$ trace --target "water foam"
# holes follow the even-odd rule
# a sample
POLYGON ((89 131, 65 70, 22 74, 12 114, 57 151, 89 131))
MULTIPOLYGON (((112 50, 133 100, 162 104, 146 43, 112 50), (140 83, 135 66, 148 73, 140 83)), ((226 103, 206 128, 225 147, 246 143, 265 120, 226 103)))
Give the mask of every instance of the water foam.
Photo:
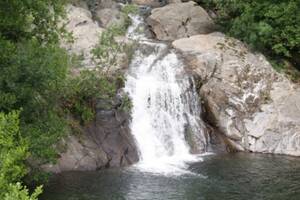
POLYGON ((174 52, 170 52, 166 44, 154 42, 146 38, 144 34, 136 31, 142 23, 141 17, 133 17, 134 24, 129 30, 127 36, 138 41, 139 47, 136 52, 129 68, 125 89, 129 94, 133 102, 132 115, 131 130, 136 140, 140 154, 140 162, 135 166, 142 170, 157 173, 179 175, 177 174, 190 173, 187 169, 189 162, 201 161, 201 157, 190 154, 190 148, 185 139, 185 133, 188 122, 192 131, 196 132, 205 140, 199 121, 201 112, 199 104, 199 98, 194 87, 191 87, 192 78, 186 75, 184 69, 183 64, 174 52))

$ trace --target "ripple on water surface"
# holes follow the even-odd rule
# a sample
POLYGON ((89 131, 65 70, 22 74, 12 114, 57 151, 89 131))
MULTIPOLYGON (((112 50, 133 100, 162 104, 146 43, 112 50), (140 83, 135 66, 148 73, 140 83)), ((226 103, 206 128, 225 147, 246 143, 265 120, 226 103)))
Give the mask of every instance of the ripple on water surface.
POLYGON ((167 175, 149 172, 138 169, 135 167, 131 167, 120 170, 114 169, 95 172, 71 172, 59 174, 53 177, 45 188, 41 200, 148 200, 253 200, 300 200, 300 158, 258 154, 248 154, 241 153, 237 154, 209 155, 203 157, 203 161, 186 165, 191 173, 183 173, 180 175, 167 175))

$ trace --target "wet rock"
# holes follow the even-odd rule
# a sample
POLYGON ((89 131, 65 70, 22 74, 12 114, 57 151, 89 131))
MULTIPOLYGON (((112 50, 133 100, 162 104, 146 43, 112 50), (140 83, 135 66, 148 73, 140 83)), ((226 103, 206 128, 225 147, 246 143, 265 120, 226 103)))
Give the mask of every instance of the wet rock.
POLYGON ((201 80, 202 85, 199 90, 206 112, 206 117, 210 124, 217 130, 226 136, 226 143, 230 148, 241 151, 284 154, 300 156, 300 90, 299 85, 295 85, 282 75, 277 73, 263 55, 251 52, 244 44, 235 39, 227 37, 220 33, 213 33, 205 35, 196 35, 189 38, 180 39, 173 42, 173 46, 181 52, 186 61, 187 70, 196 75, 201 80))
POLYGON ((190 153, 194 154, 198 154, 206 152, 210 150, 209 147, 211 145, 208 145, 209 141, 209 133, 206 125, 201 121, 196 122, 199 123, 201 128, 201 130, 196 130, 198 131, 193 130, 193 129, 189 123, 187 125, 186 123, 184 134, 185 140, 189 146, 190 148, 190 153))
POLYGON ((151 7, 147 6, 139 6, 139 11, 140 15, 145 16, 149 16, 151 13, 151 7))
POLYGON ((194 2, 190 1, 185 3, 176 3, 170 4, 161 8, 157 8, 152 10, 151 15, 147 18, 147 22, 151 27, 156 36, 160 40, 173 40, 198 34, 203 34, 212 32, 214 28, 214 24, 212 20, 209 16, 204 9, 199 6, 194 2))
POLYGON ((128 166, 138 161, 138 155, 135 141, 129 129, 129 122, 130 116, 124 112, 116 109, 108 110, 98 109, 96 115, 96 119, 88 125, 81 127, 81 131, 76 136, 75 133, 62 141, 66 145, 66 150, 60 154, 60 157, 55 165, 46 165, 42 167, 47 171, 58 173, 64 171, 88 171, 106 168, 128 166))

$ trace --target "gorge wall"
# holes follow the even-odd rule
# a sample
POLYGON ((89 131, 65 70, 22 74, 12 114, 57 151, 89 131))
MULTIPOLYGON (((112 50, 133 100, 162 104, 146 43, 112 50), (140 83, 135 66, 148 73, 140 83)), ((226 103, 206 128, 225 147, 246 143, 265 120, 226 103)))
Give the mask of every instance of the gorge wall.
POLYGON ((233 38, 228 37, 224 34, 212 31, 214 27, 208 14, 195 3, 190 1, 185 3, 177 3, 154 9, 148 19, 149 24, 158 39, 171 41, 173 47, 179 51, 186 62, 186 69, 198 77, 201 84, 199 91, 206 112, 205 117, 208 123, 225 136, 225 142, 232 150, 282 154, 300 156, 300 106, 299 102, 300 94, 300 90, 299 85, 293 83, 282 74, 277 73, 272 67, 265 57, 259 53, 250 51, 245 44, 233 38), (194 10, 197 10, 197 18, 194 11, 194 10), (174 13, 168 10, 174 10, 174 13))
MULTIPOLYGON (((134 163, 138 161, 138 154, 134 139, 129 128, 130 116, 129 112, 121 108, 124 102, 124 92, 120 88, 111 102, 99 99, 96 106, 95 119, 87 124, 83 125, 78 124, 69 136, 62 140, 59 146, 63 146, 64 150, 60 154, 56 164, 47 164, 42 166, 44 170, 57 173, 64 171, 82 171, 97 170, 105 168, 126 166, 134 163)), ((109 24, 123 20, 120 9, 121 7, 114 1, 74 1, 73 5, 69 4, 66 8, 67 13, 66 26, 67 31, 72 32, 73 42, 69 43, 65 41, 62 44, 70 53, 82 57, 82 69, 92 69, 97 66, 92 57, 91 51, 99 42, 100 35, 109 27, 109 24)), ((112 69, 122 71, 128 64, 123 55, 121 55, 120 63, 117 69, 112 69)), ((81 68, 73 68, 71 73, 75 76, 80 72, 81 68)))
MULTIPOLYGON (((172 48, 176 50, 184 62, 186 71, 195 77, 197 84, 197 89, 201 97, 203 114, 210 137, 211 147, 223 151, 243 151, 282 154, 300 156, 300 87, 289 80, 282 74, 277 73, 263 55, 252 51, 243 43, 216 31, 216 26, 205 10, 192 1, 184 2, 177 0, 170 1, 148 0, 131 0, 138 5, 153 7, 146 20, 155 38, 170 44, 172 48)), ((110 167, 116 167, 129 165, 138 161, 138 154, 135 142, 129 128, 130 115, 118 109, 120 102, 116 94, 116 100, 112 109, 105 109, 100 105, 104 102, 100 102, 96 114, 96 119, 90 124, 81 128, 81 134, 69 136, 63 142, 66 146, 66 150, 62 152, 57 164, 43 166, 47 171, 57 172, 75 170, 95 170, 110 167)), ((68 20, 66 29, 73 32, 74 42, 64 46, 72 53, 84 56, 83 65, 88 68, 93 66, 90 51, 98 42, 100 34, 113 23, 124 20, 120 14, 120 5, 115 1, 102 1, 78 1, 67 7, 68 20)))

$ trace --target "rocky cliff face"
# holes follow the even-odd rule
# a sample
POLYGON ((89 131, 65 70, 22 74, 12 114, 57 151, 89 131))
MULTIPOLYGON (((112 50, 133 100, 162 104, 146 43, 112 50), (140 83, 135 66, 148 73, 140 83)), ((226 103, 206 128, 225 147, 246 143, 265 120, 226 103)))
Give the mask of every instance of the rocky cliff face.
MULTIPOLYGON (((104 102, 99 100, 97 107, 95 119, 91 123, 84 125, 76 125, 76 131, 62 141, 60 145, 65 149, 60 153, 58 161, 55 165, 48 164, 42 167, 47 171, 58 173, 64 171, 80 171, 95 170, 112 167, 118 167, 130 165, 138 161, 138 154, 135 142, 129 127, 130 117, 128 112, 121 109, 123 99, 121 90, 116 96, 114 102, 104 102)), ((71 53, 83 57, 83 68, 94 68, 95 64, 92 59, 91 51, 98 42, 101 34, 110 23, 117 22, 118 19, 107 17, 111 11, 115 14, 120 13, 120 9, 115 1, 94 1, 94 14, 90 8, 92 6, 85 1, 77 1, 72 5, 68 5, 66 9, 67 13, 66 27, 67 31, 72 32, 74 41, 71 43, 64 42, 62 45, 71 53), (96 21, 101 17, 100 25, 96 21), (109 11, 107 15, 106 11, 109 11)), ((121 67, 124 67, 124 61, 121 67)))
POLYGON ((206 112, 205 117, 209 124, 213 126, 216 132, 220 132, 225 136, 224 139, 230 150, 284 154, 300 156, 300 109, 300 90, 299 85, 294 84, 282 75, 277 73, 263 55, 252 52, 242 43, 236 39, 227 37, 221 33, 211 33, 214 26, 211 20, 203 9, 191 2, 171 4, 162 8, 154 9, 147 20, 153 31, 159 40, 171 40, 174 48, 178 50, 186 62, 186 69, 195 75, 201 83, 199 87, 199 92, 203 101, 203 106, 206 112))
POLYGON ((101 34, 104 30, 104 29, 97 25, 97 24, 92 18, 92 13, 88 9, 81 7, 77 7, 69 4, 66 8, 67 16, 67 20, 64 22, 66 30, 72 33, 73 39, 74 41, 70 43, 65 41, 62 45, 71 53, 80 56, 84 57, 83 63, 82 63, 85 67, 90 68, 94 67, 94 64, 92 60, 91 50, 97 43, 101 34))
POLYGON ((161 8, 157 8, 152 10, 151 15, 147 18, 147 22, 150 26, 155 34, 157 39, 162 40, 172 40, 180 38, 187 37, 197 34, 204 33, 202 34, 210 33, 214 29, 214 25, 212 20, 209 16, 204 9, 199 6, 194 2, 190 1, 185 3, 173 3, 168 5, 161 8))
MULTIPOLYGON (((131 134, 129 127, 129 122, 130 118, 129 114, 119 109, 118 104, 114 105, 115 108, 107 110, 100 107, 97 111, 95 120, 87 125, 79 127, 79 133, 71 135, 63 140, 62 143, 67 149, 60 154, 60 157, 55 165, 45 165, 44 169, 48 171, 58 173, 64 171, 85 171, 96 170, 113 167, 128 166, 138 161, 138 154, 134 138, 131 134)), ((99 104, 103 104, 103 102, 99 102, 99 104)))
POLYGON ((197 75, 203 84, 199 91, 204 101, 204 106, 207 112, 207 118, 211 124, 223 133, 227 138, 227 142, 237 150, 245 151, 269 153, 287 154, 296 156, 300 155, 300 127, 298 103, 300 95, 300 88, 275 71, 262 54, 253 53, 244 45, 240 42, 232 38, 229 38, 219 32, 206 35, 198 35, 174 41, 173 46, 184 54, 187 62, 187 68, 197 75))
MULTIPOLYGON (((184 59, 187 71, 193 74, 197 80, 198 89, 202 99, 204 111, 204 117, 208 124, 211 141, 215 144, 221 144, 220 139, 224 140, 229 150, 284 154, 300 156, 300 87, 292 83, 282 75, 274 71, 272 67, 263 55, 252 52, 242 43, 236 39, 227 37, 223 33, 213 32, 215 27, 207 12, 192 2, 183 3, 175 0, 163 7, 153 9, 147 21, 158 40, 173 41, 172 45, 184 59)), ((72 170, 95 170, 104 168, 130 165, 138 160, 138 155, 134 140, 128 127, 129 115, 117 109, 117 103, 113 109, 107 110, 98 106, 96 119, 89 125, 81 128, 81 134, 71 136, 62 141, 66 145, 66 149, 62 154, 56 165, 48 165, 44 167, 49 171, 58 172, 72 170)), ((71 53, 84 54, 84 63, 86 67, 93 66, 91 59, 90 50, 98 41, 99 35, 112 22, 109 20, 121 20, 117 17, 119 12, 115 2, 111 1, 96 6, 92 14, 87 8, 91 6, 79 1, 79 7, 69 6, 68 11, 69 20, 67 24, 67 29, 73 32, 75 41, 67 47, 71 53), (102 27, 97 24, 96 19, 102 27)), ((155 7, 163 6, 166 2, 156 1, 134 1, 139 4, 155 7)), ((216 145, 221 151, 224 146, 216 145)))

